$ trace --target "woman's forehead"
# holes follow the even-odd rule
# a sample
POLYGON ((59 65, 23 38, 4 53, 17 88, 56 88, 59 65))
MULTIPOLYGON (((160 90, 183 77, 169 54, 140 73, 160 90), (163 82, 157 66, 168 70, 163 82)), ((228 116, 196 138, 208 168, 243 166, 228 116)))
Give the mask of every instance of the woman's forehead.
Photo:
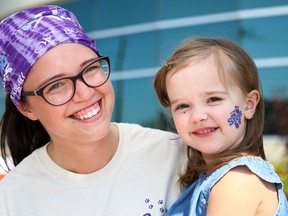
POLYGON ((38 59, 32 67, 27 76, 24 82, 24 86, 29 83, 33 84, 35 82, 41 85, 41 83, 50 78, 57 75, 62 76, 69 76, 78 73, 82 69, 81 65, 89 59, 97 57, 97 54, 91 49, 81 44, 73 43, 63 43, 65 44, 60 44, 54 47, 45 53, 42 57, 38 59))

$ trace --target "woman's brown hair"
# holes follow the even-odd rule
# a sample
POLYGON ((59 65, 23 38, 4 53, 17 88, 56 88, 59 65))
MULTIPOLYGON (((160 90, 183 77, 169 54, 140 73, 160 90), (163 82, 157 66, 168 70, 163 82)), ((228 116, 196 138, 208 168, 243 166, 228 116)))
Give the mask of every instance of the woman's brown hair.
POLYGON ((27 118, 21 114, 13 103, 11 99, 9 94, 6 95, 5 111, 0 122, 1 126, 0 146, 1 150, 1 155, 6 163, 9 170, 9 161, 11 156, 12 161, 15 166, 19 164, 24 158, 30 154, 36 149, 44 145, 49 142, 50 138, 46 131, 43 127, 39 121, 33 121, 27 118))

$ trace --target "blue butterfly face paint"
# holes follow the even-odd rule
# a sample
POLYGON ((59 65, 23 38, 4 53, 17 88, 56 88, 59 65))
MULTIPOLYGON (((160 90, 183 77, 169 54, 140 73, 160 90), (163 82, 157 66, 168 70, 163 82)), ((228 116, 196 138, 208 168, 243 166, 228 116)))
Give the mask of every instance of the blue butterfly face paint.
POLYGON ((242 111, 239 110, 239 106, 235 106, 235 108, 231 113, 230 112, 231 116, 228 120, 229 126, 233 125, 234 124, 236 128, 240 128, 239 127, 241 123, 242 111))

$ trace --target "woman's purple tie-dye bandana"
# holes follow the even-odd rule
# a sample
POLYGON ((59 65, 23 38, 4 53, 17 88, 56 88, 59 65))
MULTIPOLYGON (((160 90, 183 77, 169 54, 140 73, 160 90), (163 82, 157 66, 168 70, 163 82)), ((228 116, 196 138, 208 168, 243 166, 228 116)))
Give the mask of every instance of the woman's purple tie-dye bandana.
POLYGON ((95 44, 95 41, 86 34, 78 22, 74 14, 58 6, 50 5, 46 5, 29 9, 16 13, 5 19, 0 24, 0 77, 2 80, 5 91, 9 93, 12 100, 16 107, 19 108, 22 88, 24 80, 32 66, 44 53, 58 44, 69 42, 76 42, 88 46, 100 56, 95 44))

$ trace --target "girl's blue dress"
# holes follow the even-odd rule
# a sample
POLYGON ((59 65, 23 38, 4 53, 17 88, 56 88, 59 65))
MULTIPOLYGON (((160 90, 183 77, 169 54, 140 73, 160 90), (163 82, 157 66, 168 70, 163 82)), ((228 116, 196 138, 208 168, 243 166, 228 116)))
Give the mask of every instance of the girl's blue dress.
POLYGON ((168 211, 167 215, 180 216, 205 216, 206 214, 207 208, 210 192, 212 188, 218 181, 222 177, 230 170, 235 167, 244 165, 248 167, 251 171, 264 180, 268 182, 275 183, 278 191, 278 196, 279 202, 277 210, 274 216, 288 216, 288 203, 285 195, 283 191, 283 184, 277 174, 274 170, 273 166, 268 162, 260 158, 243 156, 243 157, 233 161, 222 167, 218 169, 209 175, 201 175, 198 180, 193 183, 172 206, 168 211))

